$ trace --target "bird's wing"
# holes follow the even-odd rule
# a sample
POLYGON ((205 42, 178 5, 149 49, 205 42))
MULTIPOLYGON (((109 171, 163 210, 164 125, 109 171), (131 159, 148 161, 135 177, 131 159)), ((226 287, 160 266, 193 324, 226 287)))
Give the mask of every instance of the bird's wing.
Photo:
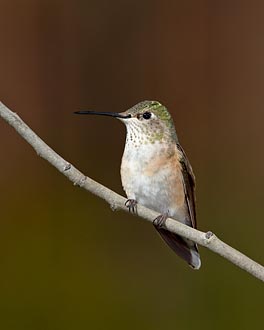
POLYGON ((193 228, 197 228, 196 218, 195 197, 195 177, 192 168, 188 159, 183 149, 179 143, 177 143, 177 147, 181 154, 180 162, 182 167, 182 173, 184 190, 186 203, 187 204, 188 212, 190 217, 191 225, 193 228))
MULTIPOLYGON (((168 231, 166 229, 155 226, 157 230, 161 236, 165 241, 175 252, 179 256, 189 263, 189 265, 195 269, 199 269, 201 265, 197 244, 191 241, 187 240, 176 234, 168 231)), ((193 173, 192 168, 186 156, 184 151, 180 145, 181 144, 177 144, 177 148, 180 153, 180 161, 182 169, 182 177, 184 189, 185 199, 188 211, 189 217, 189 221, 188 225, 192 227, 196 228, 196 222, 195 199, 195 178, 193 173)))

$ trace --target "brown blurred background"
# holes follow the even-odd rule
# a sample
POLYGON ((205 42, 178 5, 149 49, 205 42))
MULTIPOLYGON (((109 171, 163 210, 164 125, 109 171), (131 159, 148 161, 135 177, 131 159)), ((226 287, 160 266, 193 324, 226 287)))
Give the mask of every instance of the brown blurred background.
MULTIPOLYGON (((120 182, 119 168, 125 139, 125 129, 120 122, 110 118, 76 117, 72 112, 81 109, 93 109, 99 111, 122 111, 142 100, 149 99, 159 100, 168 106, 174 118, 178 134, 196 173, 199 229, 215 231, 224 240, 263 264, 263 215, 264 153, 263 149, 264 25, 264 3, 260 1, 165 1, 37 0, 0 0, 0 82, 1 100, 24 119, 51 147, 89 176, 123 194, 120 182)), ((4 122, 0 121, 1 172, 0 289, 0 329, 191 329, 256 329, 263 318, 263 285, 257 280, 208 250, 200 248, 203 265, 199 272, 194 272, 163 243, 150 224, 122 212, 113 213, 107 204, 73 185, 42 159, 4 122)))

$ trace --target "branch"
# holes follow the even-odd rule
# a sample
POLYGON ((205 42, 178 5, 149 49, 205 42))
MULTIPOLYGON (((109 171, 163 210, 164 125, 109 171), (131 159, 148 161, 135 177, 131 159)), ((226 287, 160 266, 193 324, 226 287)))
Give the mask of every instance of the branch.
MULTIPOLYGON (((65 160, 53 150, 28 127, 17 114, 8 109, 4 104, 0 102, 0 116, 10 125, 34 148, 37 154, 46 160, 76 185, 81 187, 103 199, 109 204, 113 210, 122 210, 128 212, 128 210, 125 204, 126 199, 118 194, 93 180, 83 174, 71 164, 65 160)), ((170 231, 193 241, 211 250, 220 255, 257 278, 264 281, 264 267, 259 264, 237 250, 236 250, 222 241, 211 232, 209 231, 206 233, 192 228, 170 218, 166 220, 165 228, 170 231)), ((145 207, 138 205, 137 208, 137 214, 144 219, 152 222, 159 214, 145 207)))

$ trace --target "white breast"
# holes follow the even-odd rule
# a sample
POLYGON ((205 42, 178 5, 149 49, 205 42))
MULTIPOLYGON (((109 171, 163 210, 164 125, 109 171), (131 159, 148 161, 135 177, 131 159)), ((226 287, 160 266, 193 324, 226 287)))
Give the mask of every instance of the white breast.
POLYGON ((179 199, 175 198, 177 191, 177 188, 183 196, 182 185, 182 181, 180 169, 172 168, 171 163, 164 160, 166 147, 162 144, 156 141, 154 144, 143 144, 135 146, 128 143, 127 142, 122 160, 121 171, 121 178, 123 187, 129 199, 135 199, 138 203, 148 207, 162 214, 169 212, 170 217, 171 216, 183 217, 182 211, 183 197, 178 194, 180 198, 179 199), (180 206, 175 204, 175 199, 179 200, 180 206), (176 182, 180 182, 181 186, 178 188, 176 182), (153 171, 151 169, 153 168, 152 164, 156 164, 153 171), (173 193, 170 189, 174 189, 173 193))

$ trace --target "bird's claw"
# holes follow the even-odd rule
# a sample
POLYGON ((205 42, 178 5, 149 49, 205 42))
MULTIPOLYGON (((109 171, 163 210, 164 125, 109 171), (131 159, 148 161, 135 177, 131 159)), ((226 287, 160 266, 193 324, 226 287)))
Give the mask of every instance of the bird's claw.
POLYGON ((133 213, 137 213, 137 201, 133 199, 129 199, 125 202, 125 206, 128 208, 129 212, 133 213))
POLYGON ((153 224, 156 228, 160 228, 164 227, 166 221, 168 217, 168 213, 164 214, 162 214, 157 217, 153 220, 153 224))

